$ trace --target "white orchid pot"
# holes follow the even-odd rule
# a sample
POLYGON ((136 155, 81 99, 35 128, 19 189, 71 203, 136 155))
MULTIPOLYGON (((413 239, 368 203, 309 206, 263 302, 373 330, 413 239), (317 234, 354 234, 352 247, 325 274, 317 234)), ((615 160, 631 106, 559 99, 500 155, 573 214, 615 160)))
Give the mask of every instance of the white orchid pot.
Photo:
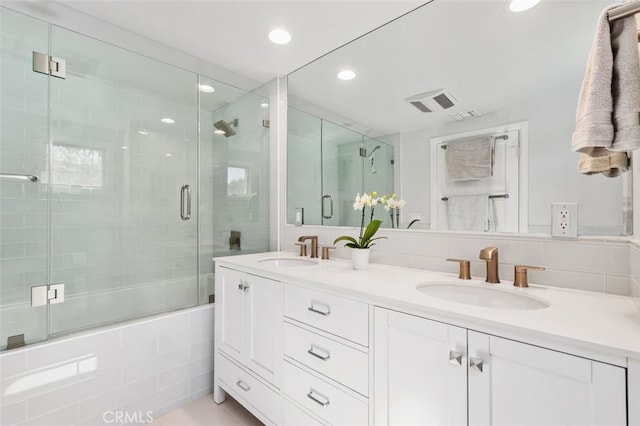
POLYGON ((352 261, 354 270, 363 270, 367 268, 369 263, 370 249, 357 249, 353 248, 352 251, 352 261))

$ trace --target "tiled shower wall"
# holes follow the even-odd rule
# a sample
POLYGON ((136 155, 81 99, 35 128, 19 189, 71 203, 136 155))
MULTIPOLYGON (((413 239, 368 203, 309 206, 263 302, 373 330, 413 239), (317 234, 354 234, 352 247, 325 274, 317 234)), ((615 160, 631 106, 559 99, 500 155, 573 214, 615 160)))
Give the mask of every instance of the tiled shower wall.
POLYGON ((206 305, 165 315, 125 325, 5 352, 0 354, 0 425, 104 425, 120 413, 136 416, 139 424, 209 394, 212 390, 214 314, 214 305, 206 305))

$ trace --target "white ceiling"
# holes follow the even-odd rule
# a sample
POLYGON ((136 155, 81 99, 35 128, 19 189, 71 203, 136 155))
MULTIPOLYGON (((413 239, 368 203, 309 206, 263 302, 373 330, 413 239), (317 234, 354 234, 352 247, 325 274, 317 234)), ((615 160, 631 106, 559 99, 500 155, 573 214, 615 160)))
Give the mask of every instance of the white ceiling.
POLYGON ((141 35, 261 83, 289 73, 320 56, 423 4, 427 0, 352 0, 332 1, 326 0, 252 1, 236 0, 232 1, 206 0, 197 1, 183 0, 160 1, 142 0, 115 1, 95 0, 60 0, 59 3, 141 35), (268 40, 267 35, 270 30, 277 27, 287 28, 294 39, 287 45, 275 45, 268 40))
MULTIPOLYGON (((610 0, 543 0, 533 9, 517 14, 505 11, 506 0, 437 0, 409 14, 294 73, 289 78, 289 94, 297 98, 293 105, 351 128, 364 125, 370 135, 384 135, 456 122, 449 114, 477 110, 486 115, 538 105, 551 107, 558 97, 577 100, 598 17, 603 9, 610 4, 610 0), (424 114, 404 100, 409 97, 439 88, 447 89, 457 101, 456 106, 447 110, 424 114), (353 68, 359 74, 356 79, 347 82, 336 79, 336 71, 345 66, 353 68), (327 112, 338 115, 332 118, 327 112)), ((567 111, 569 119, 573 119, 574 111, 567 111)))

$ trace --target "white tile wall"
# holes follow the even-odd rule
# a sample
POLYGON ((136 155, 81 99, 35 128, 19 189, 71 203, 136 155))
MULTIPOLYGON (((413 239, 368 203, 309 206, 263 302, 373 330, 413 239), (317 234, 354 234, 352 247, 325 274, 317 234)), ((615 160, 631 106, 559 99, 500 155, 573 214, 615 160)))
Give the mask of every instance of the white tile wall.
POLYGON ((214 310, 213 304, 198 307, 127 324, 0 353, 0 425, 43 425, 104 424, 102 416, 106 411, 152 412, 155 417, 209 394, 212 390, 214 310))
MULTIPOLYGON (((447 262, 445 258, 462 258, 470 260, 472 276, 485 277, 485 263, 478 258, 480 249, 487 246, 499 247, 500 279, 512 281, 514 265, 519 264, 547 267, 544 272, 530 271, 530 281, 538 284, 625 295, 629 295, 639 282, 640 249, 636 246, 632 251, 632 257, 629 256, 629 242, 624 239, 609 239, 583 238, 576 240, 560 240, 542 236, 510 235, 493 235, 429 232, 415 232, 398 230, 391 232, 382 230, 380 236, 388 236, 387 240, 381 240, 372 248, 371 261, 379 263, 454 273, 458 271, 457 263, 447 262), (635 281, 629 280, 630 264, 636 275, 635 281)), ((333 241, 337 236, 345 234, 357 235, 357 228, 332 228, 311 226, 297 227, 290 225, 282 225, 282 250, 295 251, 294 243, 300 235, 319 235, 319 245, 333 245, 333 241)), ((331 253, 334 257, 349 259, 350 249, 339 247, 331 253)))
POLYGON ((629 257, 630 271, 630 295, 635 298, 637 304, 640 310, 640 240, 635 240, 631 242, 630 249, 629 257))

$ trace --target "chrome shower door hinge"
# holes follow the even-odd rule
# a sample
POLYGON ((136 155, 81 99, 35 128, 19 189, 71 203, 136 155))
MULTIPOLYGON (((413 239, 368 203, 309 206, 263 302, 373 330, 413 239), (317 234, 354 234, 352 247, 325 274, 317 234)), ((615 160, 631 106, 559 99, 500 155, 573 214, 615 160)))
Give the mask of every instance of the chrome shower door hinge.
POLYGON ((39 52, 33 51, 33 71, 36 72, 45 74, 62 79, 66 79, 66 61, 63 59, 50 56, 39 52))
POLYGON ((367 157, 367 152, 366 148, 362 147, 360 147, 359 150, 359 156, 365 158, 367 157))
POLYGON ((49 285, 35 286, 31 288, 31 307, 42 306, 48 304, 53 304, 60 303, 64 302, 64 284, 53 284, 49 285))

